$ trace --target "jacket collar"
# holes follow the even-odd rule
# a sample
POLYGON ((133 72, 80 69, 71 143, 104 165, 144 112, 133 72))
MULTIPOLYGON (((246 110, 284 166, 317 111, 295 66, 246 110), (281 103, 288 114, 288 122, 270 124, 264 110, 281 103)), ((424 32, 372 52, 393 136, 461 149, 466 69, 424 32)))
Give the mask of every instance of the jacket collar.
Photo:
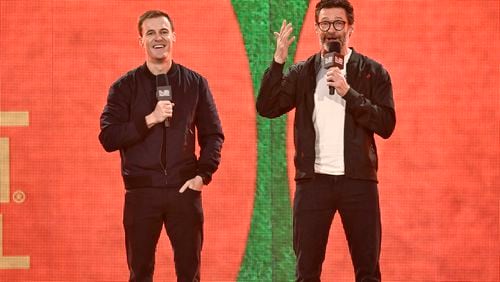
MULTIPOLYGON (((167 73, 167 77, 168 75, 169 79, 173 78, 178 72, 178 64, 177 64, 173 61, 172 60, 172 64, 168 72, 167 73)), ((156 77, 149 69, 147 66, 146 62, 145 61, 141 67, 140 67, 146 76, 147 77, 150 79, 155 79, 156 77)))

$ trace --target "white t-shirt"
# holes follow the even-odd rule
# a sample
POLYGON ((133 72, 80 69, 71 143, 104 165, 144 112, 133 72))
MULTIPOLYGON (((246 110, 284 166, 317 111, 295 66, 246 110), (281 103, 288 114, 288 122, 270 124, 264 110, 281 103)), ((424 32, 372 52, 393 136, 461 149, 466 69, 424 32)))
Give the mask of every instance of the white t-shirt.
MULTIPOLYGON (((314 95, 315 106, 312 118, 316 133, 315 148, 315 164, 314 168, 316 173, 335 175, 345 175, 344 156, 344 127, 346 102, 335 90, 335 95, 330 95, 325 76, 327 70, 322 67, 316 76, 316 87, 314 95)), ((349 48, 348 53, 344 59, 344 67, 341 72, 346 76, 346 66, 352 52, 349 48)))

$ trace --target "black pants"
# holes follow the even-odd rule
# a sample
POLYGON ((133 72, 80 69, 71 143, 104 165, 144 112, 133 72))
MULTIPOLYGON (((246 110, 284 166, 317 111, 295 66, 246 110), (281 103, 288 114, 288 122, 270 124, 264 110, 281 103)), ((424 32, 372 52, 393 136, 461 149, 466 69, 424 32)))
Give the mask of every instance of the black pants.
POLYGON ((316 174, 314 180, 298 182, 294 200, 293 228, 294 236, 294 250, 297 258, 296 273, 296 281, 320 281, 321 272, 326 250, 330 227, 335 214, 338 210, 341 218, 355 272, 356 281, 360 282, 375 281, 381 281, 379 262, 381 239, 381 224, 377 183, 372 181, 356 180, 345 177, 320 174, 316 174))
POLYGON ((128 190, 125 195, 124 216, 123 220, 125 232, 127 258, 130 275, 129 281, 140 282, 153 281, 156 247, 161 231, 164 225, 173 249, 175 268, 177 276, 177 281, 191 282, 200 280, 200 271, 201 251, 203 239, 203 217, 201 193, 188 188, 184 193, 179 193, 177 189, 145 188, 140 189, 128 190))

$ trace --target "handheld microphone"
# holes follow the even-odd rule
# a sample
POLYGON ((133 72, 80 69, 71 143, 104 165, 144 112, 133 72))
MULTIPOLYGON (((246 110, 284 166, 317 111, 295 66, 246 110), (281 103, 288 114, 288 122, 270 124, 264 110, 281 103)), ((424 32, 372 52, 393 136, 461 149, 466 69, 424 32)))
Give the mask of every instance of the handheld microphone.
MULTIPOLYGON (((325 69, 328 69, 332 67, 338 67, 339 69, 343 69, 344 65, 344 56, 340 54, 340 50, 341 46, 340 42, 336 41, 332 41, 327 43, 327 49, 328 52, 324 54, 324 64, 323 64, 325 69)), ((329 95, 334 95, 335 93, 335 88, 330 86, 330 90, 329 95)))
MULTIPOLYGON (((171 87, 169 84, 168 78, 166 74, 161 74, 156 76, 156 96, 158 101, 172 101, 172 92, 171 87)), ((165 127, 170 127, 170 117, 167 117, 164 122, 165 127)))

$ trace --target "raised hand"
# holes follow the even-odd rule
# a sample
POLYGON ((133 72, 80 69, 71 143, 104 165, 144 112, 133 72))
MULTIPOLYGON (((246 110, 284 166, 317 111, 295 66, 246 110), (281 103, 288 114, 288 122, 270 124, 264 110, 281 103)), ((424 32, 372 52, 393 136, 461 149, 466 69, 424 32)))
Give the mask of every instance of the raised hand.
POLYGON ((274 35, 276 39, 276 48, 274 56, 274 60, 278 63, 282 64, 285 63, 288 53, 288 49, 292 42, 295 40, 295 36, 290 37, 293 31, 292 24, 285 21, 284 19, 279 33, 274 31, 274 35))

